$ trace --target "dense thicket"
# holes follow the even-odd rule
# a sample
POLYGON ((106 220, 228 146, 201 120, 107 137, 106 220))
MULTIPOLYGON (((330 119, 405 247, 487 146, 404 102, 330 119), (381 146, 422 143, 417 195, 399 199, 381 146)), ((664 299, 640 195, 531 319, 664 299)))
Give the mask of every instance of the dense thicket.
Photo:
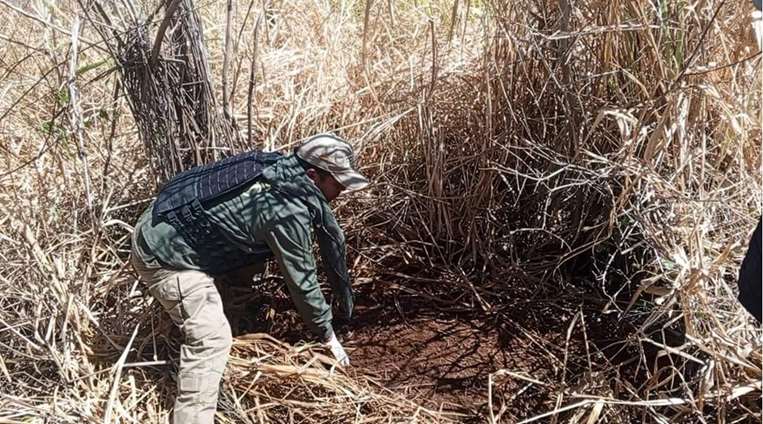
MULTIPOLYGON (((535 328, 539 355, 549 355, 558 368, 538 382, 530 370, 503 370, 490 377, 490 401, 473 409, 487 420, 552 419, 543 412, 558 410, 557 419, 594 422, 742 421, 760 416, 761 334, 735 300, 737 267, 760 211, 760 52, 752 36, 749 6, 713 0, 693 4, 665 1, 371 2, 233 2, 228 16, 224 2, 196 2, 192 20, 187 0, 180 1, 171 20, 159 1, 72 1, 20 3, 0 0, 0 129, 3 169, 0 173, 0 381, 0 417, 17 420, 154 422, 165 416, 173 385, 166 361, 176 347, 168 321, 140 290, 126 262, 131 225, 162 180, 184 167, 247 148, 288 149, 318 131, 333 131, 352 141, 360 153, 360 166, 375 182, 370 190, 352 196, 336 207, 350 239, 352 272, 359 281, 393 282, 397 290, 418 292, 510 327, 521 298, 540 312, 576 317, 563 323, 571 347, 548 347, 542 328, 535 328), (516 394, 500 392, 507 378, 524 379, 547 399, 531 415, 505 410, 516 394), (607 347, 588 339, 586 322, 605 319, 621 340, 607 347), (203 32, 208 58, 189 43, 203 34, 186 30, 190 22, 203 32), (155 50, 157 32, 164 32, 164 42, 155 50)), ((310 347, 295 348, 262 335, 238 338, 223 393, 221 414, 230 422, 254 421, 461 420, 466 418, 423 409, 361 374, 332 373, 320 365, 327 360, 310 347)))

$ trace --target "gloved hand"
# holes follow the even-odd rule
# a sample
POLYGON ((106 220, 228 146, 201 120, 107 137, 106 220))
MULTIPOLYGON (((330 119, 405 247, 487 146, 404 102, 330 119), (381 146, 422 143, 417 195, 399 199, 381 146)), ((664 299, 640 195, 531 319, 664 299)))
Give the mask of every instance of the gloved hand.
POLYGON ((333 295, 338 314, 340 319, 347 321, 351 319, 354 306, 354 301, 351 287, 348 285, 346 286, 334 288, 333 295))
POLYGON ((347 354, 341 344, 338 340, 335 333, 332 333, 327 343, 327 345, 340 366, 345 367, 350 365, 349 358, 347 354))

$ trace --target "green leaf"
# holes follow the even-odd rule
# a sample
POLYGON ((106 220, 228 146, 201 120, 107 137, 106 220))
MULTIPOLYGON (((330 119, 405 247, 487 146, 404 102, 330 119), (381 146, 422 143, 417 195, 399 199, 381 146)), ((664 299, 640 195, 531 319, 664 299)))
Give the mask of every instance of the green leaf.
POLYGON ((68 89, 67 87, 62 87, 58 92, 56 98, 57 104, 62 107, 68 105, 70 100, 68 89))
POLYGON ((110 59, 105 59, 92 63, 84 65, 77 69, 76 73, 77 77, 91 70, 96 69, 102 66, 103 65, 108 64, 110 63, 110 59))

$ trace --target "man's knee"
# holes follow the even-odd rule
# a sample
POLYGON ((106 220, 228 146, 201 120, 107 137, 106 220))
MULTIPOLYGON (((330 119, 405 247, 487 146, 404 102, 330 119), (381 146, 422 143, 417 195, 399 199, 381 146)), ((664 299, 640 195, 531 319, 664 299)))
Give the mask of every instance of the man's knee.
POLYGON ((213 286, 211 289, 188 298, 183 299, 183 306, 189 314, 183 326, 187 345, 205 347, 218 351, 230 349, 232 342, 232 335, 230 326, 224 312, 221 298, 213 286))
POLYGON ((225 352, 226 354, 230 352, 233 342, 233 340, 231 328, 227 320, 223 314, 222 319, 222 324, 219 329, 219 331, 213 334, 210 338, 210 343, 213 347, 216 352, 225 352))

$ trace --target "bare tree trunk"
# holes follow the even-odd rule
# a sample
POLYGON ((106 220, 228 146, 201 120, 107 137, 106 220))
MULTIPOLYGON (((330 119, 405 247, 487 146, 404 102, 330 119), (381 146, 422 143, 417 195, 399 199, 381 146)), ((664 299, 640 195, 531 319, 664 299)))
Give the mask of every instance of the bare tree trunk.
MULTIPOLYGON (((193 166, 211 161, 244 148, 243 142, 235 129, 231 119, 226 119, 222 107, 215 101, 201 23, 194 9, 192 0, 172 0, 165 3, 165 16, 158 29, 156 40, 150 40, 148 23, 138 23, 127 31, 118 44, 112 46, 123 80, 122 87, 128 99, 142 141, 145 145, 158 185, 162 184, 178 173, 193 166)), ((113 44, 110 40, 104 37, 106 43, 113 44)), ((96 8, 103 15, 103 8, 96 8)))

